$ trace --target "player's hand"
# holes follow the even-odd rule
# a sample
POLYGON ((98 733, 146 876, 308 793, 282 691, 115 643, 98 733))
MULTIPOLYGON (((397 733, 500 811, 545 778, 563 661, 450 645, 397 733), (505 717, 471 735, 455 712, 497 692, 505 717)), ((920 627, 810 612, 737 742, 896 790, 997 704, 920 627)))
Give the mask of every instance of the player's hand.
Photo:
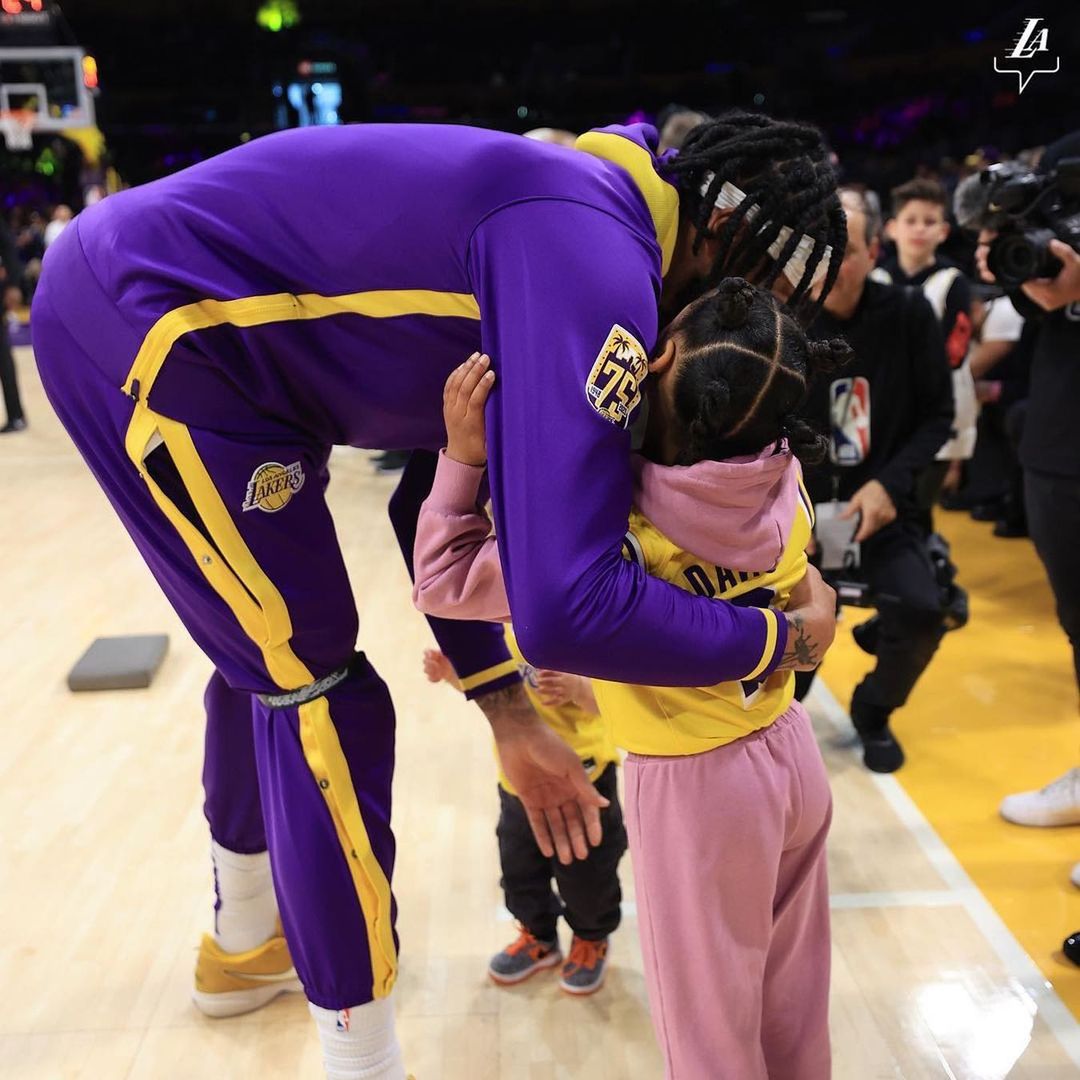
POLYGON ((444 388, 443 412, 447 435, 447 456, 460 463, 472 466, 486 465, 486 451, 484 406, 495 379, 488 356, 475 353, 449 375, 444 388))
POLYGON ((841 519, 849 519, 861 513, 860 525, 853 539, 857 542, 861 542, 871 537, 882 528, 896 520, 897 510, 887 491, 881 483, 875 480, 870 480, 853 494, 845 511, 840 515, 841 519))
POLYGON ((782 659, 776 670, 812 671, 819 666, 835 635, 837 609, 835 591, 825 582, 817 568, 811 564, 802 579, 791 592, 787 609, 783 614, 788 623, 788 639, 782 659))
POLYGON ((524 807, 539 848, 546 857, 557 855, 561 863, 568 865, 575 859, 588 858, 590 846, 596 847, 602 840, 600 809, 610 804, 594 787, 576 753, 536 716, 529 704, 521 684, 476 699, 490 721, 503 771, 515 789, 524 807))
POLYGON ((448 658, 440 651, 436 649, 425 649, 423 656, 423 671, 430 683, 448 682, 455 685, 458 681, 456 671, 448 658))
POLYGON ((1055 238, 1051 240, 1049 245, 1051 253, 1063 263, 1062 268, 1054 278, 1035 279, 1022 284, 1021 288, 1028 297, 1046 311, 1054 311, 1074 302, 1080 302, 1080 254, 1067 244, 1055 238))

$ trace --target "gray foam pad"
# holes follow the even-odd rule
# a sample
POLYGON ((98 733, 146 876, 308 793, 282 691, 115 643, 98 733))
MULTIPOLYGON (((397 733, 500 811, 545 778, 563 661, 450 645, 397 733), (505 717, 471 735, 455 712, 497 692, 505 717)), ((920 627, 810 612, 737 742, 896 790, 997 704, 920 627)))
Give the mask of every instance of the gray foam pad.
POLYGON ((69 673, 67 681, 71 691, 82 691, 145 688, 150 685, 167 652, 168 635, 155 634, 96 638, 69 673))

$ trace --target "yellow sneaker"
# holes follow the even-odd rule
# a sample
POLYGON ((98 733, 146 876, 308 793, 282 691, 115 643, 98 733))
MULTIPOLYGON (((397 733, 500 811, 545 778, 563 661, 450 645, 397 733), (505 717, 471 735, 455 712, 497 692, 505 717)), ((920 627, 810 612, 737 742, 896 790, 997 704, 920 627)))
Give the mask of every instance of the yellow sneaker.
POLYGON ((292 963, 285 938, 279 933, 254 949, 240 953, 228 953, 221 949, 211 935, 204 935, 201 942, 195 972, 194 1004, 206 1015, 217 1018, 235 1016, 258 1009, 282 993, 301 991, 302 987, 292 963))

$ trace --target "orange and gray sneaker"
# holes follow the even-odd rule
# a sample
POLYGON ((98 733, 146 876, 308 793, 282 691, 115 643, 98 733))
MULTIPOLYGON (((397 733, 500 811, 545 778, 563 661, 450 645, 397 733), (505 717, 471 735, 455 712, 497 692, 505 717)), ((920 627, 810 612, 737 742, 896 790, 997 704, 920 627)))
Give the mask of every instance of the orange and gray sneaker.
POLYGON ((562 958, 557 939, 552 941, 542 941, 519 924, 519 937, 493 957, 489 964, 489 974, 494 981, 503 985, 517 984, 540 970, 552 967, 561 962, 562 958))
POLYGON ((201 942, 195 972, 194 1004, 206 1015, 217 1018, 235 1016, 258 1009, 282 993, 301 991, 302 986, 294 968, 286 941, 279 927, 277 934, 256 948, 240 953, 229 953, 222 950, 211 935, 204 935, 201 942))
POLYGON ((603 983, 606 970, 609 945, 607 938, 599 940, 589 940, 578 937, 575 933, 570 953, 561 971, 559 985, 565 992, 576 995, 589 995, 600 989, 603 983))

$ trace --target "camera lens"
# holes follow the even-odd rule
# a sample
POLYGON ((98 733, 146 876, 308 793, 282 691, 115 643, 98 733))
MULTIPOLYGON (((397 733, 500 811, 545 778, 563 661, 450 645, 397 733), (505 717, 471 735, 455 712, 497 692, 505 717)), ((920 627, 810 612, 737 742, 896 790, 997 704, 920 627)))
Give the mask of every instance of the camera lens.
POLYGON ((1049 243, 1055 234, 1049 229, 1031 229, 997 238, 991 245, 987 257, 987 265, 1000 284, 1007 286, 1016 286, 1037 277, 1054 276, 1061 263, 1049 252, 1049 243))

